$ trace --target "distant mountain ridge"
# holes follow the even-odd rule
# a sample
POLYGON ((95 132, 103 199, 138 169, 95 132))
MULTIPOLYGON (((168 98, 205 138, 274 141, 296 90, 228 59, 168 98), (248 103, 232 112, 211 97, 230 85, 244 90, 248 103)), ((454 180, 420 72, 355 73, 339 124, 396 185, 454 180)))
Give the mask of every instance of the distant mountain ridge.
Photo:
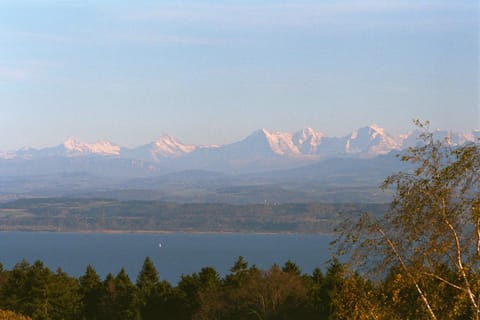
MULTIPOLYGON (((152 142, 135 148, 126 148, 105 140, 94 143, 88 143, 72 138, 56 146, 41 149, 25 148, 10 152, 0 152, 0 203, 26 197, 100 197, 122 200, 157 200, 187 203, 253 203, 270 204, 283 203, 336 202, 383 203, 391 201, 389 189, 381 193, 377 188, 388 175, 400 171, 407 171, 412 168, 398 159, 397 154, 401 154, 403 149, 418 143, 418 132, 394 136, 374 124, 353 131, 345 136, 333 137, 308 127, 293 133, 271 132, 265 129, 257 130, 242 140, 229 144, 217 146, 203 146, 186 144, 169 135, 164 135, 152 142)), ((480 131, 462 134, 438 130, 434 132, 434 139, 448 139, 453 146, 473 141, 480 137, 480 131)))
MULTIPOLYGON (((309 127, 304 128, 294 133, 282 132, 271 132, 266 129, 260 129, 240 141, 219 146, 203 146, 183 143, 171 135, 163 135, 155 141, 135 148, 125 148, 104 139, 91 144, 71 138, 56 146, 40 149, 24 148, 11 152, 0 152, 0 165, 6 161, 10 166, 12 161, 24 161, 45 160, 49 158, 62 158, 101 157, 111 161, 122 160, 121 165, 113 165, 121 170, 128 170, 128 166, 134 166, 137 174, 139 169, 145 170, 145 175, 149 172, 163 172, 182 170, 213 170, 227 172, 253 172, 267 170, 293 168, 333 157, 362 158, 369 158, 408 148, 416 144, 418 131, 396 136, 390 134, 377 125, 370 125, 353 131, 345 136, 333 137, 309 127)), ((480 137, 480 131, 477 130, 469 133, 456 133, 438 130, 433 133, 436 139, 448 138, 452 145, 457 145, 475 141, 480 137)), ((82 170, 89 171, 89 166, 95 166, 95 161, 87 165, 83 163, 82 170)))

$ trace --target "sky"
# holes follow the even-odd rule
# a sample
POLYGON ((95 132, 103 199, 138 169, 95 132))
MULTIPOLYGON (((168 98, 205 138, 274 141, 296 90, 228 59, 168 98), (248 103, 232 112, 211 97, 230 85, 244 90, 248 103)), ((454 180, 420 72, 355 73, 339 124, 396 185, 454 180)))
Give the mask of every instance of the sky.
POLYGON ((258 129, 293 132, 307 126, 334 136, 345 135, 354 129, 375 123, 395 135, 413 129, 412 119, 430 120, 432 127, 458 131, 470 131, 480 127, 479 96, 479 2, 475 0, 389 1, 367 0, 362 1, 242 0, 149 1, 95 0, 0 0, 0 150, 13 150, 24 146, 41 147, 57 145, 71 136, 89 142, 105 139, 129 147, 145 144, 167 132, 187 144, 223 144, 240 140, 258 129))

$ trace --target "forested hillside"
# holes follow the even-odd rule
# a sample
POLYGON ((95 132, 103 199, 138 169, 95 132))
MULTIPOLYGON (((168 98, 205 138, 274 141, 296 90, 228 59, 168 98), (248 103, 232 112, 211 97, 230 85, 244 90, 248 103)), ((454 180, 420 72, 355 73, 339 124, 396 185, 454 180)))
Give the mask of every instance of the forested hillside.
POLYGON ((277 204, 273 203, 237 205, 212 203, 185 204, 155 201, 122 201, 103 199, 80 199, 25 199, 5 204, 0 207, 0 230, 54 231, 122 231, 129 232, 142 231, 157 232, 161 231, 182 232, 268 232, 283 233, 287 232, 306 233, 331 233, 340 220, 339 212, 345 217, 359 216, 363 212, 368 211, 377 215, 383 213, 388 206, 384 204, 312 203, 308 204, 298 203, 277 204))

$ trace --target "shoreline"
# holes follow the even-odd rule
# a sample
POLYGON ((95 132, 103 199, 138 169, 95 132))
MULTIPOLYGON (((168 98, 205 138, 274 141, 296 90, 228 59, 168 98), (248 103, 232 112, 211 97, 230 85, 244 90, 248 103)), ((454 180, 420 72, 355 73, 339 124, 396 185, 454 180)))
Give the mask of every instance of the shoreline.
POLYGON ((179 230, 113 230, 109 229, 93 230, 55 230, 41 229, 37 230, 29 229, 0 229, 0 233, 10 232, 39 233, 60 233, 83 234, 133 234, 146 235, 150 234, 153 235, 178 234, 207 235, 223 235, 221 234, 230 235, 241 234, 264 235, 315 235, 330 236, 335 235, 335 232, 319 232, 315 233, 311 232, 290 232, 286 231, 278 232, 269 232, 247 231, 248 230, 240 231, 201 231, 179 230))

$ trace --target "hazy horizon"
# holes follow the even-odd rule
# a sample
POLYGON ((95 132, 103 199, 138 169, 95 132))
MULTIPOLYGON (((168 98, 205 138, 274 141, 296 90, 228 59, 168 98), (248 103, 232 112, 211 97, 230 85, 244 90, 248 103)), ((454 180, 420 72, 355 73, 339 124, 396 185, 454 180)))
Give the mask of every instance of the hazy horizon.
MULTIPOLYGON (((267 130, 268 133, 273 134, 294 134, 300 132, 301 130, 309 128, 324 134, 328 137, 342 138, 351 134, 356 130, 372 126, 377 126, 382 129, 384 129, 387 134, 391 134, 395 137, 413 133, 419 129, 412 124, 410 130, 395 135, 386 128, 373 123, 357 128, 352 128, 351 130, 340 135, 333 135, 328 132, 322 131, 316 128, 305 126, 296 130, 288 132, 286 131, 275 131, 268 128, 259 128, 251 132, 246 133, 244 136, 236 140, 226 141, 222 144, 207 143, 205 144, 197 144, 182 140, 172 133, 164 132, 158 135, 155 139, 147 141, 142 141, 138 144, 128 145, 121 142, 123 141, 113 141, 102 137, 98 137, 93 140, 86 140, 79 137, 73 136, 66 137, 50 144, 37 146, 33 145, 23 146, 17 149, 5 150, 0 149, 0 151, 15 151, 24 148, 34 148, 39 149, 57 146, 69 141, 74 140, 81 143, 93 144, 106 141, 118 146, 129 148, 133 148, 142 146, 159 140, 165 137, 173 137, 178 142, 185 145, 210 146, 222 146, 232 144, 243 140, 261 130, 267 130)), ((430 126, 430 131, 434 132, 437 131, 447 131, 453 133, 465 134, 467 135, 471 133, 480 131, 480 128, 476 128, 470 131, 457 131, 441 128, 434 128, 430 126)))
POLYGON ((219 145, 241 140, 257 129, 292 132, 308 126, 333 136, 345 135, 352 130, 375 123, 395 135, 414 129, 411 118, 431 121, 431 128, 467 132, 480 127, 479 98, 479 5, 477 1, 283 1, 165 1, 161 3, 143 0, 132 3, 125 1, 94 1, 24 0, 0 2, 0 150, 15 150, 24 146, 41 147, 57 145, 69 137, 91 142, 104 139, 129 147, 153 141, 166 132, 187 144, 219 145))

